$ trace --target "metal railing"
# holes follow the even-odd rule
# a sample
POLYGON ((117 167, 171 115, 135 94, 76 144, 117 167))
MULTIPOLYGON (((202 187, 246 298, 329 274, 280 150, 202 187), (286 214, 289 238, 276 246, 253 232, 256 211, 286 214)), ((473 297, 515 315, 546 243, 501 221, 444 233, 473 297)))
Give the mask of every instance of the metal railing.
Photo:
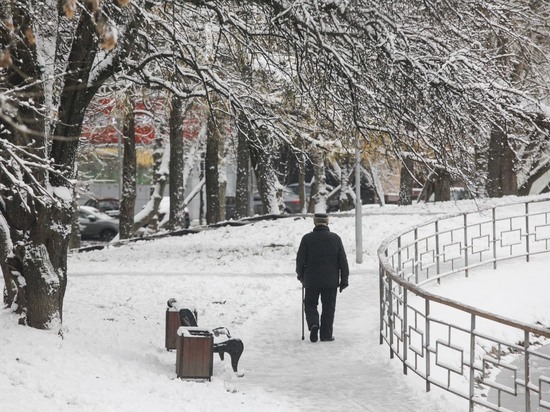
POLYGON ((540 373, 544 366, 550 368, 550 357, 538 350, 545 339, 550 338, 550 329, 513 320, 431 293, 421 286, 434 282, 440 282, 447 276, 460 273, 467 277, 473 269, 490 266, 496 269, 498 263, 508 259, 524 258, 527 262, 535 255, 550 252, 550 198, 535 201, 511 204, 469 213, 456 214, 430 221, 385 240, 378 249, 380 268, 380 344, 387 343, 390 348, 390 356, 401 360, 405 375, 410 370, 425 380, 427 392, 433 384, 468 400, 470 412, 478 405, 494 411, 523 411, 550 410, 550 371, 546 376, 540 373), (515 365, 521 359, 521 367, 515 365))

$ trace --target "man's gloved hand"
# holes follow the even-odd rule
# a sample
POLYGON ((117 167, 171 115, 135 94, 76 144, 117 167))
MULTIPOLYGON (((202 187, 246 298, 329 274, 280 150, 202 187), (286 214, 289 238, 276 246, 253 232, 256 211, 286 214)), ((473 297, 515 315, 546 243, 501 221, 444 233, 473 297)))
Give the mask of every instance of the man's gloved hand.
POLYGON ((347 284, 340 284, 340 285, 339 289, 340 293, 346 288, 350 285, 347 284))

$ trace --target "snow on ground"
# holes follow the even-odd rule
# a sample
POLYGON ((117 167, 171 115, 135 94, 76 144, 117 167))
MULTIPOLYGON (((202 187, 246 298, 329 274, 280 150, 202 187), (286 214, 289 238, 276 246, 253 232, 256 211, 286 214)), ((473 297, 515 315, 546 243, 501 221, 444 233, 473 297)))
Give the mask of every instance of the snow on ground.
MULTIPOLYGON (((63 340, 54 333, 18 326, 16 317, 6 309, 0 310, 0 411, 147 411, 170 410, 193 411, 407 411, 467 411, 466 402, 437 389, 425 394, 423 383, 412 374, 402 376, 400 362, 389 360, 389 348, 379 344, 378 280, 376 251, 381 241, 391 234, 444 213, 473 210, 478 206, 471 201, 406 206, 363 207, 363 264, 355 263, 355 221, 352 214, 332 214, 330 228, 342 237, 350 264, 350 287, 338 296, 334 342, 312 343, 301 339, 301 287, 294 272, 295 255, 302 235, 313 228, 312 218, 291 218, 257 222, 243 227, 224 227, 182 237, 143 241, 97 251, 70 255, 69 280, 65 301, 63 340), (166 301, 171 297, 198 310, 199 326, 228 328, 233 336, 243 339, 245 350, 238 366, 245 376, 236 378, 231 369, 229 359, 222 361, 215 356, 212 382, 176 380, 175 353, 164 349, 166 301)), ((512 265, 512 270, 499 269, 500 280, 477 280, 475 276, 442 283, 443 292, 488 309, 506 310, 492 292, 497 281, 500 293, 513 293, 506 303, 517 297, 518 273, 519 268, 512 265), (472 281, 477 285, 473 294, 472 281)), ((522 320, 548 322, 546 306, 542 299, 521 307, 522 320)), ((538 288, 521 293, 545 293, 545 279, 537 277, 538 288)))

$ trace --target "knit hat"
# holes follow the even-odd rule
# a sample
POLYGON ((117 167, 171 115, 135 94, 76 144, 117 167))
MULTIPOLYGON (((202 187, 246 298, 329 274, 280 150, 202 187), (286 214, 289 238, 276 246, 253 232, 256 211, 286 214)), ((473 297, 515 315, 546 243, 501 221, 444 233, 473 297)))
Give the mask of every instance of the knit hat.
POLYGON ((328 225, 329 223, 329 219, 327 214, 323 213, 316 213, 314 216, 314 223, 316 226, 319 225, 328 225))

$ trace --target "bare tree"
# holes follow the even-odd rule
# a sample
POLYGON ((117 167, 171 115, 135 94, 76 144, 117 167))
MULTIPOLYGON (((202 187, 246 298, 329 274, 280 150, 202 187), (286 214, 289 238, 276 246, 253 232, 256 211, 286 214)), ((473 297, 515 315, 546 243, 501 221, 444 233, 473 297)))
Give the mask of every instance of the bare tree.
POLYGON ((135 107, 133 102, 130 101, 125 103, 126 109, 123 130, 123 159, 122 180, 122 196, 120 200, 120 210, 119 239, 126 239, 133 236, 134 212, 136 193, 136 139, 135 116, 135 107))
POLYGON ((173 229, 181 228, 185 228, 185 204, 184 191, 185 187, 184 174, 184 154, 183 131, 183 123, 186 107, 190 107, 190 104, 179 96, 174 94, 171 99, 169 125, 170 143, 170 162, 169 166, 170 186, 169 195, 170 199, 169 218, 169 222, 168 226, 173 229))
MULTIPOLYGON (((534 65, 541 55, 537 36, 526 36, 528 27, 547 35, 548 2, 510 2, 503 0, 486 0, 482 2, 408 0, 400 3, 375 0, 289 2, 285 0, 226 1, 134 0, 53 1, 9 0, 0 3, 0 167, 0 261, 6 284, 8 305, 16 304, 24 322, 38 328, 58 328, 61 322, 67 272, 67 253, 72 206, 71 183, 75 176, 75 162, 85 111, 97 91, 112 75, 148 88, 163 88, 187 98, 216 95, 230 104, 229 111, 243 116, 249 126, 246 134, 253 164, 260 173, 260 191, 271 212, 280 212, 279 183, 269 158, 281 143, 291 144, 296 133, 304 138, 305 154, 327 149, 338 143, 333 130, 343 130, 344 118, 366 139, 380 138, 395 153, 410 151, 432 171, 435 163, 452 175, 471 180, 474 173, 472 158, 476 139, 488 139, 492 130, 519 130, 535 130, 547 120, 539 106, 546 90, 539 83, 535 89, 520 70, 522 82, 498 65, 512 51, 519 64, 534 65), (513 47, 498 49, 487 44, 487 33, 497 29, 507 45, 530 45, 522 55, 513 47), (237 45, 247 51, 253 72, 246 78, 237 63, 237 45), (313 123, 295 113, 307 112, 313 123), (414 137, 403 125, 414 125, 414 137), (164 73, 174 72, 169 83, 164 73)), ((166 169, 159 169, 152 203, 161 201, 166 169)), ((318 171, 315 181, 322 196, 324 174, 318 171)), ((317 198, 316 210, 323 205, 317 198)))

